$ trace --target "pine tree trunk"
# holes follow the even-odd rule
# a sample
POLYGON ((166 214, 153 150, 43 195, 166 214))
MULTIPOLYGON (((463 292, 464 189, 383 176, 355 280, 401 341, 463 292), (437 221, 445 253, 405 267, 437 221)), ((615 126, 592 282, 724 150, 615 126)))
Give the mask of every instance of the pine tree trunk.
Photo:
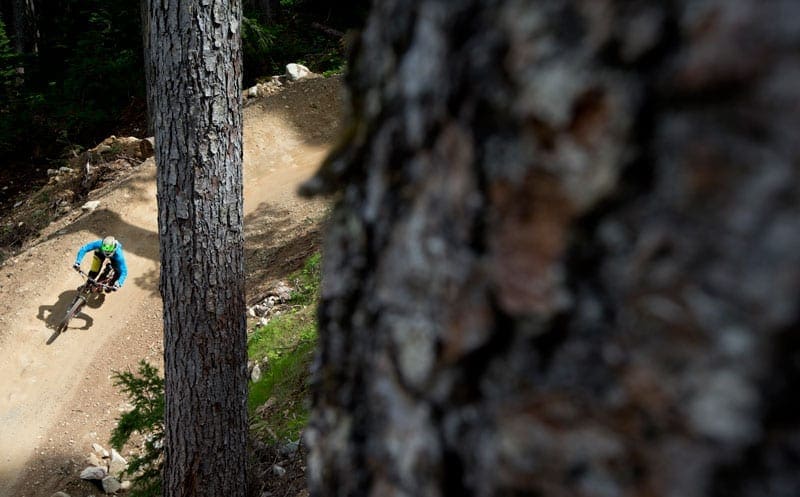
POLYGON ((243 250, 242 153, 240 3, 216 0, 202 3, 171 0, 151 4, 151 60, 155 70, 153 87, 161 262, 161 292, 164 304, 165 348, 165 446, 164 495, 170 497, 245 496, 246 398, 246 345, 243 250))
POLYGON ((307 435, 311 495, 362 496, 781 496, 798 495, 800 445, 800 337, 800 146, 795 134, 800 127, 800 36, 795 28, 800 2, 658 1, 388 0, 375 3, 351 64, 347 82, 353 96, 348 138, 304 189, 308 193, 340 193, 325 246, 318 363, 314 383, 314 410, 307 435))
POLYGON ((33 0, 14 0, 13 6, 14 28, 13 37, 15 41, 15 46, 18 53, 27 56, 38 53, 38 32, 36 20, 36 12, 33 0))
POLYGON ((153 79, 154 70, 152 64, 150 41, 150 0, 140 0, 140 12, 142 23, 143 61, 145 80, 147 110, 146 111, 146 137, 154 136, 153 114, 155 107, 153 91, 154 84, 153 79))

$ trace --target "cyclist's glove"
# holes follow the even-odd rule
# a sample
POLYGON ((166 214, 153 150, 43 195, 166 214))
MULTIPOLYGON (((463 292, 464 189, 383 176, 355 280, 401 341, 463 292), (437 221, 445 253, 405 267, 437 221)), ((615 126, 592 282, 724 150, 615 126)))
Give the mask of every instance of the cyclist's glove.
POLYGON ((117 291, 121 286, 119 282, 114 282, 114 283, 112 287, 112 291, 117 291))
POLYGON ((77 262, 73 264, 73 269, 77 271, 80 271, 81 266, 80 263, 77 262))

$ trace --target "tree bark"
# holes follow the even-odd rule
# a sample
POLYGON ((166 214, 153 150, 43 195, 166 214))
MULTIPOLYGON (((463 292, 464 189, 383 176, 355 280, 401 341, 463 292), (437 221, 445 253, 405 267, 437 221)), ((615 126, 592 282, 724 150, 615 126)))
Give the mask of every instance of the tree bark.
POLYGON ((314 496, 783 496, 795 495, 800 484, 796 463, 800 450, 800 360, 800 148, 794 130, 800 129, 800 58, 794 21, 800 13, 798 2, 654 1, 390 0, 375 3, 350 66, 351 115, 345 139, 303 191, 339 194, 324 250, 319 352, 314 381, 313 415, 307 432, 310 489, 314 496))
POLYGON ((246 402, 246 338, 243 251, 242 152, 240 2, 216 0, 205 2, 169 0, 150 5, 150 43, 155 85, 153 89, 158 192, 161 275, 160 288, 164 303, 165 351, 165 462, 163 479, 165 496, 245 496, 245 454, 247 427, 246 402))
POLYGON ((155 129, 153 122, 153 116, 155 105, 153 91, 154 86, 153 77, 154 71, 152 64, 150 41, 151 32, 150 23, 150 0, 140 0, 140 12, 142 23, 143 61, 144 68, 147 111, 146 124, 147 128, 146 133, 147 137, 154 136, 155 129))
POLYGON ((35 5, 33 0, 14 0, 13 7, 14 29, 13 37, 16 49, 19 54, 29 56, 38 53, 38 31, 36 19, 36 12, 35 5))

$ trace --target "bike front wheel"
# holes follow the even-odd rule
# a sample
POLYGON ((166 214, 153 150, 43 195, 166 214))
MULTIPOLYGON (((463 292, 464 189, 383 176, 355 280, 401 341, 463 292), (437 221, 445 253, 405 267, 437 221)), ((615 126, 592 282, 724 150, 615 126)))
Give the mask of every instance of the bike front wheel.
POLYGON ((84 295, 78 295, 70 306, 61 322, 57 326, 55 331, 47 341, 46 344, 50 344, 62 333, 67 329, 70 321, 79 313, 86 301, 84 295))

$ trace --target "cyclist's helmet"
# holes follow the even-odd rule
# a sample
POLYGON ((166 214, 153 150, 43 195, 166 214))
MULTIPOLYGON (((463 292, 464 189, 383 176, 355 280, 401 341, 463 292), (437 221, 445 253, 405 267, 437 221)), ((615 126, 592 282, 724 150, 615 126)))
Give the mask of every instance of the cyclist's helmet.
POLYGON ((117 248, 118 244, 117 240, 112 236, 107 236, 102 240, 101 249, 102 253, 107 257, 109 257, 114 254, 117 248))

